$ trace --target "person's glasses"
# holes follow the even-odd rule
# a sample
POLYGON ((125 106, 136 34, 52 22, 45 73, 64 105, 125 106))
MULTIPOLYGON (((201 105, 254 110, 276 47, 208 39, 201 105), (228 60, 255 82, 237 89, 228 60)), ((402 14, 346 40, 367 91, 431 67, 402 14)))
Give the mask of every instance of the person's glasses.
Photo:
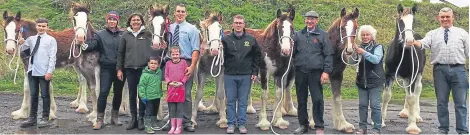
POLYGON ((233 24, 241 25, 246 23, 243 22, 233 22, 233 24))
POLYGON ((178 10, 175 12, 180 13, 186 13, 186 11, 182 10, 178 10))

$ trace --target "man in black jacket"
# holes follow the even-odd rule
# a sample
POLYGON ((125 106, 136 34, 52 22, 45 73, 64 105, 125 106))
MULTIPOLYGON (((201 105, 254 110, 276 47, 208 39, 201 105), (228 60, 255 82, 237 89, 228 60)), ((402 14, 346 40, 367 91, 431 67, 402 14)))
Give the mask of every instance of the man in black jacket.
MULTIPOLYGON (((235 127, 235 123, 237 123, 241 134, 246 134, 247 130, 245 126, 246 118, 246 113, 248 97, 251 89, 251 84, 253 80, 255 80, 258 74, 261 55, 260 49, 255 37, 245 32, 245 26, 244 17, 241 15, 235 15, 233 18, 233 32, 222 39, 224 55, 224 72, 225 94, 227 99, 226 104, 227 108, 226 108, 228 124, 227 133, 234 133, 235 127), (238 112, 238 120, 236 120, 237 116, 236 109, 238 112), (236 108, 238 100, 238 109, 236 108)), ((212 54, 216 54, 218 52, 212 52, 212 54)))
POLYGON ((316 134, 324 134, 324 125, 323 116, 324 110, 323 91, 322 86, 328 79, 329 75, 332 71, 333 49, 329 41, 327 33, 316 26, 319 20, 318 15, 315 11, 309 11, 304 15, 306 27, 304 29, 297 32, 294 38, 294 51, 293 53, 295 69, 295 81, 298 105, 298 116, 300 127, 294 131, 297 134, 302 134, 307 132, 309 123, 308 121, 307 106, 308 91, 310 88, 310 95, 312 99, 313 108, 313 116, 315 124, 316 134))
POLYGON ((120 17, 118 13, 114 11, 112 11, 107 14, 106 19, 107 24, 105 29, 100 31, 96 33, 91 41, 81 47, 86 51, 92 51, 96 50, 100 52, 100 57, 99 61, 101 69, 100 70, 100 93, 98 99, 98 111, 96 125, 92 128, 96 130, 101 129, 104 124, 104 115, 107 99, 111 86, 114 85, 113 89, 114 95, 112 103, 112 107, 111 124, 115 124, 121 127, 122 123, 118 119, 118 115, 119 109, 121 102, 122 92, 124 84, 124 81, 122 81, 117 78, 116 61, 118 48, 120 44, 120 39, 123 32, 119 29, 118 24, 120 17))

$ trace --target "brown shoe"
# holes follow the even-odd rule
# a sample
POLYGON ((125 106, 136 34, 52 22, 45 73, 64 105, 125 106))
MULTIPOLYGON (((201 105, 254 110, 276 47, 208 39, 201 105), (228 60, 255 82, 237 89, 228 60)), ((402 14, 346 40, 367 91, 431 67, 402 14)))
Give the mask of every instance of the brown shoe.
POLYGON ((92 128, 95 130, 99 130, 103 127, 101 126, 104 126, 104 113, 98 113, 98 114, 95 126, 92 128))
POLYGON ((111 115, 111 122, 109 123, 119 126, 123 125, 122 124, 119 120, 119 110, 112 110, 111 115))

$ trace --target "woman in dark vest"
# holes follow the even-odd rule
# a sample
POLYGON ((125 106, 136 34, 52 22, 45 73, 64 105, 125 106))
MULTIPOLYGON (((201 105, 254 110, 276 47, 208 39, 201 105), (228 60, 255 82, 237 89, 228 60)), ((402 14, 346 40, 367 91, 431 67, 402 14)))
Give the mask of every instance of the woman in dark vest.
POLYGON ((377 31, 373 27, 369 25, 364 25, 360 27, 358 35, 361 42, 361 46, 357 47, 356 51, 363 56, 358 69, 356 81, 356 84, 358 88, 359 96, 359 115, 360 121, 359 126, 359 130, 357 134, 367 134, 367 121, 369 104, 370 102, 371 114, 371 118, 374 123, 372 132, 375 134, 379 134, 381 129, 381 96, 384 85, 385 80, 385 76, 383 66, 383 59, 384 51, 383 46, 376 42, 376 35, 377 31))

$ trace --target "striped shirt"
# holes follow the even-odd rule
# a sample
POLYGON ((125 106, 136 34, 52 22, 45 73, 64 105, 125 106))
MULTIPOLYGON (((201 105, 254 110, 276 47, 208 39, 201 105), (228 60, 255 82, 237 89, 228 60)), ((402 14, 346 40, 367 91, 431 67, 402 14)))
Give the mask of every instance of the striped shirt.
MULTIPOLYGON (((179 24, 174 23, 170 25, 170 26, 169 30, 173 36, 177 25, 179 25, 179 39, 178 41, 181 51, 182 58, 191 60, 193 51, 199 51, 200 45, 200 32, 194 25, 190 24, 185 21, 179 24)), ((170 41, 174 38, 172 37, 171 36, 170 41)))
POLYGON ((448 36, 448 40, 446 45, 444 38, 445 28, 441 27, 431 31, 427 33, 423 39, 418 41, 422 44, 422 48, 431 49, 431 64, 466 64, 466 59, 469 55, 468 56, 469 46, 469 36, 468 32, 463 29, 456 27, 449 27, 448 36))
POLYGON ((28 72, 32 71, 32 76, 45 76, 46 73, 51 73, 54 71, 56 62, 57 42, 55 38, 45 33, 46 34, 32 36, 26 39, 26 40, 21 47, 21 51, 26 51, 24 50, 30 49, 30 54, 33 52, 38 36, 41 36, 40 43, 36 53, 35 52, 34 60, 34 64, 31 64, 31 60, 29 60, 28 72))

